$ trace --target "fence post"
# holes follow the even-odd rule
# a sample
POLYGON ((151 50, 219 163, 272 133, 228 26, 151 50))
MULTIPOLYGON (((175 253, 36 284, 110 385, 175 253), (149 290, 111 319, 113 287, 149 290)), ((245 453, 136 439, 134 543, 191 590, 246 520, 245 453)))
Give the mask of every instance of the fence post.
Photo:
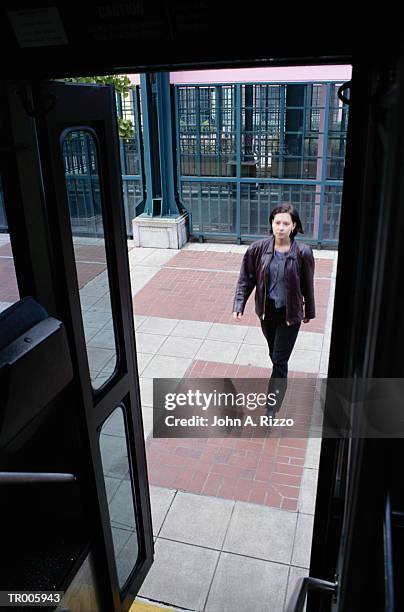
POLYGON ((241 84, 236 84, 235 114, 236 134, 236 176, 237 180, 236 187, 236 236, 237 244, 241 244, 241 148, 242 144, 241 139, 241 111, 242 113, 241 104, 241 84))
POLYGON ((319 245, 322 245, 323 235, 324 212, 325 198, 325 193, 327 169, 328 132, 329 126, 330 102, 331 84, 327 82, 326 87, 325 109, 324 128, 324 133, 322 155, 322 167, 321 182, 320 205, 318 240, 319 245))

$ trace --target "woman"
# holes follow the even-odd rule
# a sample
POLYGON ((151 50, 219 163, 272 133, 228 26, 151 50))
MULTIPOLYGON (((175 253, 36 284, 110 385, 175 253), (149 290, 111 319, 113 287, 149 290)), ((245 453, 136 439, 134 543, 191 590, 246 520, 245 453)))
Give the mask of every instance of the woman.
POLYGON ((286 388, 286 380, 288 372, 288 362, 302 322, 307 323, 315 317, 314 284, 314 259, 311 247, 294 240, 297 233, 304 233, 298 213, 291 204, 283 204, 272 210, 269 218, 270 232, 274 236, 252 243, 244 255, 234 300, 233 316, 237 321, 241 320, 247 300, 255 286, 255 310, 260 319, 261 327, 268 344, 270 358, 273 365, 272 374, 267 392, 278 392, 277 411, 280 407, 286 388))

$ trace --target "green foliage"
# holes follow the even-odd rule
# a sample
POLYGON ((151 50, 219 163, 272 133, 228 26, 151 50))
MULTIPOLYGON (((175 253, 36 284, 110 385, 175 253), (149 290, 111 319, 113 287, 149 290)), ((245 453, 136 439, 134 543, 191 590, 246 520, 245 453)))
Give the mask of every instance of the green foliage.
POLYGON ((66 82, 77 83, 82 83, 104 85, 114 85, 117 92, 121 93, 126 97, 129 93, 131 85, 129 77, 126 75, 109 75, 105 76, 98 76, 82 77, 66 78, 62 80, 66 82))
MULTIPOLYGON (((127 75, 109 75, 105 76, 78 77, 61 79, 65 82, 87 84, 108 85, 114 85, 116 92, 120 93, 125 98, 129 95, 131 87, 131 82, 127 75)), ((119 138, 130 138, 134 136, 134 127, 132 121, 118 116, 117 118, 118 122, 119 138)))
POLYGON ((130 119, 126 119, 118 117, 119 134, 120 138, 128 139, 129 138, 133 138, 134 136, 134 127, 132 122, 130 119))

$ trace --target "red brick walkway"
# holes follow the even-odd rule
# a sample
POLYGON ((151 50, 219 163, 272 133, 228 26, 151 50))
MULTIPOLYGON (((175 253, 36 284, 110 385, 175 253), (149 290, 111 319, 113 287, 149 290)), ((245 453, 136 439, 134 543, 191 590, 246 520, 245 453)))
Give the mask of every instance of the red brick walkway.
POLYGON ((259 438, 252 440, 230 438, 191 439, 155 439, 148 445, 147 458, 150 484, 206 495, 263 504, 269 506, 295 511, 297 507, 307 441, 303 439, 271 438, 259 438))
MULTIPOLYGON (((251 379, 256 378, 268 378, 272 371, 268 368, 246 365, 230 364, 200 360, 194 360, 183 377, 188 378, 247 378, 251 379)), ((317 374, 290 371, 287 378, 310 379, 315 378, 317 374)))
MULTIPOLYGON (((149 482, 154 485, 178 489, 201 494, 257 503, 296 511, 308 438, 287 438, 287 429, 282 437, 277 429, 277 436, 244 438, 174 439, 149 439, 147 443, 149 482)), ((232 302, 242 259, 242 254, 214 252, 187 251, 179 253, 164 266, 134 298, 134 309, 137 314, 189 320, 237 324, 231 317, 232 302)), ((270 374, 270 369, 194 360, 185 377, 267 378, 270 374)), ((316 260, 315 289, 317 318, 305 327, 305 331, 324 332, 325 321, 330 289, 330 278, 333 266, 332 260, 316 260)), ((293 418, 305 428, 310 421, 313 405, 313 388, 307 393, 299 393, 300 400, 297 405, 286 397, 279 416, 293 418)), ((242 322, 246 325, 258 326, 259 322, 254 310, 254 295, 249 300, 242 322)), ((289 372, 289 379, 310 379, 316 376, 298 372, 289 372)), ((307 380, 309 387, 313 381, 307 380)))
MULTIPOLYGON (((239 325, 231 316, 232 304, 242 258, 242 254, 209 252, 199 252, 188 250, 179 253, 149 281, 145 287, 133 299, 135 313, 141 315, 232 324, 239 325)), ((316 260, 315 290, 317 317, 305 326, 305 331, 316 332, 324 332, 325 321, 330 287, 330 278, 333 262, 330 260, 316 260)), ((249 298, 242 322, 244 325, 259 326, 259 322, 254 310, 254 293, 249 298)))
MULTIPOLYGON (((177 438, 163 439, 148 438, 147 455, 149 478, 151 484, 205 495, 252 502, 294 511, 297 507, 307 443, 304 433, 310 423, 313 408, 314 386, 313 375, 294 372, 291 377, 287 394, 278 416, 282 418, 292 418, 299 425, 302 438, 289 438, 287 429, 277 430, 275 436, 269 429, 267 437, 252 436, 245 438, 228 437, 224 438, 192 439, 177 438)), ((270 369, 195 361, 185 376, 192 377, 266 378, 270 373, 270 369)))

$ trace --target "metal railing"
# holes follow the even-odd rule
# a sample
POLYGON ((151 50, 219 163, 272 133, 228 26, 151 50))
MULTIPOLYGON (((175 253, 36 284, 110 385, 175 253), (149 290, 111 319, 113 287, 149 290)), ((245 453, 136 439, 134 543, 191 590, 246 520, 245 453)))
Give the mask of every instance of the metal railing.
POLYGON ((284 202, 291 202, 298 210, 305 232, 304 239, 317 245, 336 245, 338 241, 348 114, 348 108, 337 97, 338 83, 274 84, 179 85, 175 87, 178 165, 178 181, 180 196, 190 215, 190 235, 201 238, 223 237, 239 242, 268 236, 268 220, 271 209, 284 202))
MULTIPOLYGON (((190 233, 201 239, 212 237, 231 239, 240 242, 267 236, 269 211, 279 204, 290 201, 297 208, 305 231, 304 239, 316 245, 337 245, 339 231, 348 113, 348 107, 337 98, 338 83, 260 83, 175 86, 176 138, 178 188, 181 200, 190 213, 190 233)), ((74 234, 96 236, 101 222, 98 177, 91 174, 91 142, 75 153, 66 151, 65 163, 68 194, 74 234)), ((140 89, 135 88, 130 99, 117 98, 118 115, 131 118, 134 125, 134 137, 120 140, 123 193, 127 235, 132 238, 132 220, 144 210, 143 161, 141 138, 140 89)), ((7 226, 0 187, 0 230, 6 230, 7 226)))

